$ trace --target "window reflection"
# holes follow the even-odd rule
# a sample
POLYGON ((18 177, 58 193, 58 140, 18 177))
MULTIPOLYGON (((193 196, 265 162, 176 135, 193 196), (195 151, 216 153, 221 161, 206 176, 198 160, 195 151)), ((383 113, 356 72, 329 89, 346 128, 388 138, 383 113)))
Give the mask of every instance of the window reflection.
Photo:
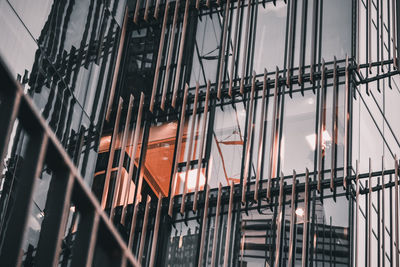
POLYGON ((271 2, 266 3, 264 8, 261 4, 258 7, 256 35, 254 57, 254 68, 257 73, 263 73, 265 67, 270 70, 275 69, 275 65, 282 69, 284 63, 285 47, 286 18, 287 8, 285 1, 277 1, 276 6, 271 2))
POLYGON ((235 184, 240 181, 243 146, 243 137, 245 130, 246 111, 244 106, 241 102, 233 106, 224 106, 224 110, 218 110, 215 115, 214 130, 212 140, 212 147, 211 152, 213 161, 212 164, 212 168, 211 177, 208 178, 210 187, 217 187, 220 181, 223 185, 229 185, 232 180, 235 184))

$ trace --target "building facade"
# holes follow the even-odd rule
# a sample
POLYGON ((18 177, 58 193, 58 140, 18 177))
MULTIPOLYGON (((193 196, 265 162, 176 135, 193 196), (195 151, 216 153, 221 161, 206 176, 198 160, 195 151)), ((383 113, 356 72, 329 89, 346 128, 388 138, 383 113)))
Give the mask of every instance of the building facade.
POLYGON ((2 17, 2 36, 9 37, 0 41, 0 53, 3 59, 1 77, 5 85, 0 94, 1 130, 0 260, 10 266, 90 266, 342 266, 400 266, 399 233, 398 165, 400 125, 397 115, 400 110, 399 72, 400 6, 395 0, 255 0, 223 1, 219 0, 45 1, 40 5, 14 0, 0 2, 2 17))

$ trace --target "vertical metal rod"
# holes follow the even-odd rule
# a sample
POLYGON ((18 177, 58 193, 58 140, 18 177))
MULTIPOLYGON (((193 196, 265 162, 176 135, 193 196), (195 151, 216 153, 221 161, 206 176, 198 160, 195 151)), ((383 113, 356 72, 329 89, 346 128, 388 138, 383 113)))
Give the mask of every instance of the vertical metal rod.
POLYGON ((355 218, 355 225, 354 229, 355 233, 355 267, 359 266, 358 265, 358 256, 359 236, 358 230, 359 224, 359 195, 360 191, 359 182, 359 163, 357 159, 356 161, 356 206, 355 213, 356 211, 355 218))
POLYGON ((233 204, 234 184, 231 180, 230 187, 229 203, 228 212, 227 224, 226 237, 225 248, 224 255, 224 259, 223 266, 226 267, 228 266, 229 257, 230 241, 231 235, 232 215, 233 204))
POLYGON ((368 39, 368 57, 369 71, 371 72, 372 65, 372 61, 371 56, 372 58, 371 49, 371 36, 372 32, 371 29, 372 19, 371 15, 372 7, 372 0, 368 0, 367 4, 368 18, 368 35, 367 33, 368 39))
POLYGON ((214 233, 213 238, 212 249, 211 266, 215 266, 216 257, 217 251, 217 241, 219 230, 219 219, 221 208, 221 199, 222 189, 222 185, 223 184, 219 183, 217 200, 216 213, 215 218, 214 233))
MULTIPOLYGON (((126 146, 128 136, 132 110, 134 98, 132 94, 131 93, 127 112, 127 116, 126 116, 124 132, 123 134, 119 159, 117 174, 115 182, 114 190, 112 198, 112 202, 110 215, 111 221, 114 217, 115 213, 115 207, 119 204, 117 203, 118 199, 118 196, 120 189, 121 180, 123 163, 124 163, 126 146)), ((126 184, 126 182, 123 183, 126 184)))
MULTIPOLYGON (((395 13, 396 7, 396 2, 398 1, 392 0, 392 37, 393 58, 393 62, 394 68, 395 68, 399 67, 397 65, 396 50, 397 46, 396 31, 396 17, 395 13)), ((398 17, 397 19, 399 19, 398 17)), ((388 4, 389 6, 389 3, 388 4)))
MULTIPOLYGON (((287 73, 286 80, 286 84, 289 88, 290 87, 291 69, 292 65, 293 45, 293 39, 295 24, 294 20, 295 16, 295 10, 296 0, 293 0, 289 2, 290 7, 289 24, 288 26, 289 30, 288 36, 289 34, 288 49, 287 57, 288 55, 286 69, 287 73)), ((291 90, 290 93, 291 95, 291 90)))
MULTIPOLYGON (((137 214, 140 201, 138 196, 135 201, 133 209, 133 213, 130 230, 128 241, 128 249, 131 250, 133 245, 133 239, 135 231, 136 226, 137 214)), ((139 186, 138 193, 141 186, 140 184, 139 186)))
MULTIPOLYGON (((221 93, 223 74, 223 69, 225 64, 226 54, 225 48, 226 48, 227 29, 228 29, 229 18, 230 0, 227 0, 225 8, 224 25, 223 32, 223 36, 221 48, 221 55, 219 69, 218 79, 218 83, 217 98, 221 100, 221 93)), ((225 74, 224 77, 225 79, 225 74)))
POLYGON ((269 202, 271 199, 271 193, 272 179, 274 175, 275 177, 275 156, 277 141, 277 137, 278 131, 277 122, 279 119, 278 109, 279 110, 278 104, 279 84, 279 70, 277 66, 276 68, 275 78, 274 95, 273 114, 271 132, 270 152, 269 169, 268 178, 267 199, 269 202))
POLYGON ((150 2, 152 0, 146 0, 145 11, 144 15, 144 19, 147 23, 148 21, 148 17, 150 2))
POLYGON ((382 251, 382 261, 381 266, 384 267, 385 265, 385 258, 386 260, 385 251, 385 208, 387 208, 385 205, 385 184, 384 169, 385 171, 384 162, 384 158, 382 155, 382 175, 381 173, 382 179, 381 178, 382 186, 382 227, 381 247, 382 251))
POLYGON ((162 95, 161 104, 161 109, 164 110, 165 106, 165 102, 166 98, 168 85, 169 81, 169 74, 171 66, 172 56, 173 51, 174 49, 175 33, 178 16, 180 0, 176 0, 172 27, 171 26, 170 40, 168 50, 169 48, 168 53, 165 73, 164 80, 162 95))
POLYGON ((145 211, 142 228, 141 235, 140 243, 139 247, 138 260, 139 262, 143 262, 142 261, 146 238, 147 229, 150 206, 151 200, 150 194, 149 196, 148 194, 145 209, 145 211))
POLYGON ((293 171, 292 189, 291 200, 291 217, 289 235, 289 243, 288 262, 288 266, 294 266, 293 261, 294 245, 295 240, 294 238, 295 232, 294 230, 296 222, 296 216, 295 209, 296 201, 295 203, 296 191, 296 183, 297 185, 296 177, 296 173, 294 169, 293 171))
POLYGON ((207 85, 205 102, 204 107, 203 123, 202 125, 201 136, 200 147, 198 151, 198 160, 197 165, 198 167, 196 176, 196 180, 195 193, 193 203, 193 211, 196 211, 197 207, 198 192, 199 190, 200 174, 202 165, 203 157, 203 153, 206 134, 207 119, 208 113, 208 107, 210 91, 210 80, 208 80, 207 85))
POLYGON ((259 184, 261 173, 262 162, 264 151, 264 136, 266 125, 265 127, 266 121, 266 107, 265 103, 267 87, 267 71, 265 68, 264 70, 263 89, 261 105, 260 129, 259 134, 259 146, 258 150, 257 167, 255 186, 254 197, 254 199, 257 203, 258 199, 258 192, 259 184))
POLYGON ((170 190, 170 199, 168 213, 171 218, 173 214, 173 206, 175 190, 177 179, 177 173, 178 163, 180 158, 182 141, 185 120, 186 108, 188 92, 189 87, 187 83, 185 86, 184 96, 181 111, 180 122, 179 127, 178 138, 176 146, 176 151, 175 158, 172 175, 171 180, 172 178, 172 182, 170 190))
POLYGON ((205 188, 206 192, 204 210, 202 224, 201 236, 200 241, 199 255, 198 262, 198 267, 200 267, 202 266, 202 262, 204 247, 205 238, 207 223, 208 213, 209 199, 209 195, 210 189, 207 183, 205 186, 205 188))
POLYGON ((166 27, 168 19, 169 4, 168 0, 166 2, 163 21, 161 33, 159 46, 157 60, 155 69, 155 73, 153 83, 151 99, 149 108, 150 112, 153 112, 154 108, 154 104, 158 83, 159 74, 160 70, 161 60, 163 56, 163 51, 165 39, 165 35, 166 27))
POLYGON ((301 25, 301 29, 300 46, 299 67, 298 83, 301 85, 303 84, 303 78, 304 64, 305 54, 306 38, 307 32, 306 34, 307 28, 307 16, 308 0, 304 0, 303 2, 302 0, 302 6, 301 25))
POLYGON ((244 95, 244 79, 246 74, 245 72, 247 64, 247 56, 248 52, 247 52, 249 36, 250 19, 251 15, 252 0, 248 0, 247 19, 246 18, 245 31, 245 35, 243 53, 244 53, 242 63, 242 71, 240 83, 240 94, 244 95))
POLYGON ((331 176, 330 187, 331 191, 334 191, 334 177, 336 177, 336 166, 337 142, 338 128, 337 130, 338 122, 337 124, 338 116, 338 95, 337 74, 337 64, 336 57, 334 57, 334 64, 333 85, 333 94, 332 115, 332 140, 331 161, 331 176))
POLYGON ((106 121, 109 121, 111 113, 113 101, 114 99, 115 91, 117 84, 119 72, 119 68, 121 64, 121 60, 125 41, 126 31, 128 19, 128 6, 125 11, 125 13, 123 25, 121 32, 121 36, 119 42, 118 50, 116 60, 115 67, 113 75, 110 93, 107 106, 106 117, 105 116, 106 121))
POLYGON ((135 24, 138 24, 139 14, 140 4, 140 0, 136 0, 136 3, 134 15, 134 20, 133 20, 135 24))
POLYGON ((348 166, 348 144, 349 124, 350 115, 349 112, 349 96, 350 92, 349 81, 349 59, 347 54, 346 56, 345 77, 345 112, 344 133, 344 167, 343 184, 345 189, 347 186, 348 166))
POLYGON ((120 98, 119 101, 117 113, 113 131, 112 139, 111 143, 109 157, 106 172, 104 187, 102 195, 101 204, 102 209, 105 209, 106 207, 107 200, 109 188, 111 174, 114 160, 115 149, 117 137, 119 129, 119 125, 120 121, 121 113, 123 102, 122 98, 120 98))
POLYGON ((395 247, 395 251, 396 267, 399 267, 400 263, 399 258, 399 202, 398 197, 399 189, 399 185, 398 181, 399 177, 398 172, 399 167, 398 164, 398 159, 396 154, 395 159, 395 206, 395 240, 396 244, 395 247))
MULTIPOLYGON (((154 15, 153 15, 156 20, 158 20, 159 8, 160 0, 156 0, 155 8, 154 11, 154 15)), ((168 4, 168 0, 166 0, 166 7, 168 4)))
POLYGON ((161 191, 158 196, 158 201, 156 215, 154 227, 153 239, 152 241, 150 257, 149 267, 153 267, 155 263, 156 253, 157 246, 158 236, 159 231, 161 214, 162 206, 162 201, 163 197, 161 191))
POLYGON ((250 162, 251 154, 250 156, 252 137, 254 128, 254 124, 251 125, 253 126, 251 126, 248 138, 248 142, 246 148, 245 164, 243 180, 242 187, 242 197, 241 201, 243 205, 244 203, 245 205, 246 199, 247 186, 248 174, 250 170, 250 162))
POLYGON ((275 261, 275 265, 273 266, 279 266, 280 256, 280 252, 281 242, 282 236, 281 238, 282 233, 281 228, 282 220, 284 220, 283 214, 283 201, 284 193, 283 188, 284 190, 284 176, 282 172, 281 173, 280 182, 279 201, 278 211, 277 226, 276 248, 275 261))
POLYGON ((250 97, 249 114, 248 118, 247 139, 246 149, 245 162, 244 174, 243 178, 242 197, 242 203, 245 203, 246 193, 247 188, 246 188, 250 167, 250 161, 251 157, 250 153, 252 144, 252 139, 254 127, 253 120, 254 99, 255 89, 255 84, 256 74, 257 73, 253 72, 252 83, 250 97))
MULTIPOLYGON (((360 52, 361 54, 360 45, 360 25, 361 25, 360 21, 361 15, 360 17, 361 5, 362 5, 361 0, 357 0, 357 36, 357 41, 356 39, 357 47, 357 53, 356 57, 357 63, 356 61, 357 67, 357 71, 360 71, 360 52)), ((347 61, 347 57, 348 57, 346 53, 346 63, 347 61)))
POLYGON ((303 231, 302 250, 302 267, 306 267, 307 265, 306 256, 307 258, 307 252, 306 250, 307 246, 308 232, 308 228, 309 208, 308 210, 309 202, 309 171, 310 170, 306 169, 305 182, 305 190, 304 203, 305 207, 303 226, 303 231))
POLYGON ((193 142, 195 134, 195 128, 197 112, 198 99, 199 91, 199 84, 200 83, 196 82, 196 86, 195 97, 193 107, 192 122, 190 132, 190 137, 188 147, 187 159, 186 164, 186 170, 182 197, 180 213, 183 214, 185 210, 185 206, 187 190, 187 187, 189 176, 190 165, 192 157, 193 142))
POLYGON ((371 267, 371 244, 373 236, 372 235, 372 227, 371 223, 372 211, 372 173, 371 158, 369 158, 369 184, 368 203, 368 242, 367 246, 368 254, 368 262, 367 266, 370 267, 371 267))
POLYGON ((323 163, 325 156, 325 147, 326 145, 324 139, 324 133, 326 130, 326 124, 325 126, 326 118, 326 104, 325 83, 325 63, 324 59, 322 59, 322 63, 321 84, 321 98, 320 119, 319 132, 318 153, 319 157, 318 162, 318 176, 317 189, 320 194, 322 193, 322 187, 323 163))
MULTIPOLYGON (((131 147, 130 153, 131 157, 130 164, 128 172, 128 176, 125 183, 125 198, 122 211, 121 218, 121 224, 123 224, 125 220, 126 211, 130 193, 130 183, 132 180, 134 169, 135 160, 137 151, 138 144, 140 136, 141 123, 145 96, 143 92, 141 94, 138 110, 138 113, 136 123, 135 131, 132 131, 130 139, 131 147), (132 143, 133 140, 133 145, 132 143)), ((138 188, 137 192, 138 190, 137 196, 138 196, 140 192, 140 188, 138 188)))
POLYGON ((240 18, 240 14, 241 4, 242 0, 238 0, 238 4, 236 12, 235 22, 235 26, 234 37, 232 54, 230 70, 229 91, 228 90, 229 97, 232 97, 232 91, 233 81, 235 62, 236 58, 236 54, 238 39, 239 24, 240 18))
POLYGON ((187 26, 187 22, 189 14, 189 10, 190 2, 192 0, 186 0, 183 22, 182 30, 181 34, 181 38, 179 46, 179 51, 177 64, 176 68, 176 72, 173 91, 172 102, 171 106, 174 108, 176 107, 176 100, 178 92, 178 88, 180 80, 181 67, 182 63, 183 55, 184 51, 186 34, 187 26))
POLYGON ((312 83, 314 82, 315 60, 316 55, 317 37, 318 17, 318 4, 319 0, 313 0, 313 6, 312 25, 312 30, 311 39, 312 37, 311 44, 311 51, 310 56, 311 54, 310 67, 310 82, 312 83))

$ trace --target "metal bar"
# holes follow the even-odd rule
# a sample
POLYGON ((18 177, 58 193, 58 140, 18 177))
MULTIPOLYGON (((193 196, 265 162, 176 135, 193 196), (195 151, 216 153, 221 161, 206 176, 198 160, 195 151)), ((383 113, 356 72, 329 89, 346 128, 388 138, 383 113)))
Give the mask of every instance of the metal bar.
POLYGON ((299 70, 298 81, 299 85, 303 85, 303 78, 304 64, 305 56, 306 38, 307 32, 306 34, 307 28, 307 16, 308 0, 303 0, 302 3, 301 27, 300 47, 299 66, 299 70))
POLYGON ((248 123, 247 134, 247 142, 246 147, 245 164, 243 180, 242 195, 242 203, 245 203, 245 200, 247 188, 246 187, 249 173, 250 169, 250 164, 251 154, 250 154, 252 143, 254 126, 253 119, 254 100, 255 86, 255 80, 256 76, 255 72, 253 72, 252 83, 250 97, 249 113, 248 120, 247 125, 248 123))
POLYGON ((321 100, 320 119, 319 132, 318 153, 319 157, 318 158, 318 180, 317 189, 320 194, 322 193, 322 187, 321 187, 323 176, 322 178, 323 172, 323 162, 325 155, 325 150, 324 133, 326 129, 325 121, 326 119, 326 94, 325 89, 326 91, 325 84, 325 62, 323 59, 322 61, 321 85, 321 100))
POLYGON ((284 190, 283 192, 284 186, 284 176, 282 172, 281 174, 280 181, 279 200, 278 212, 277 225, 277 231, 275 257, 275 265, 273 266, 279 266, 280 258, 281 239, 282 231, 281 227, 282 221, 284 218, 282 212, 283 214, 283 204, 284 190))
POLYGON ((372 7, 372 0, 368 0, 367 4, 367 8, 368 14, 367 13, 368 19, 368 23, 367 28, 368 32, 367 34, 368 38, 367 43, 368 41, 368 48, 367 46, 368 52, 367 50, 368 56, 369 71, 371 72, 372 65, 371 64, 372 60, 371 47, 372 46, 371 41, 371 36, 372 32, 371 29, 372 19, 371 15, 372 7))
POLYGON ((242 71, 240 83, 240 94, 244 95, 244 79, 246 75, 245 73, 247 60, 248 48, 249 33, 250 21, 251 14, 252 0, 248 0, 247 15, 245 27, 245 35, 243 52, 244 54, 242 62, 242 71))
POLYGON ((104 185, 101 202, 101 207, 105 210, 106 206, 108 194, 110 183, 111 174, 114 160, 115 149, 117 137, 119 130, 119 126, 121 114, 122 107, 123 103, 123 99, 120 97, 114 126, 111 144, 110 149, 108 162, 106 172, 104 185))
POLYGON ((309 207, 308 209, 309 203, 309 171, 310 170, 306 169, 305 184, 305 192, 304 203, 305 207, 303 226, 303 231, 302 250, 302 267, 306 267, 307 266, 307 262, 306 258, 308 254, 306 250, 308 238, 308 227, 309 211, 309 207))
POLYGON ((347 186, 348 166, 349 166, 348 161, 348 142, 350 114, 349 111, 349 98, 350 93, 349 80, 349 60, 348 55, 346 55, 345 76, 345 112, 344 133, 344 167, 343 184, 345 189, 347 186))
POLYGON ((206 184, 205 187, 206 192, 204 210, 202 224, 201 236, 200 241, 199 255, 198 262, 198 267, 200 267, 202 266, 202 262, 204 247, 205 238, 207 223, 208 214, 209 198, 210 187, 206 184))
POLYGON ((359 195, 360 191, 359 180, 359 164, 357 159, 356 162, 356 204, 355 225, 354 229, 355 233, 355 267, 359 266, 358 265, 358 255, 359 237, 358 231, 359 221, 359 195))
MULTIPOLYGON (((154 15, 153 15, 156 20, 158 20, 159 9, 160 1, 161 0, 156 0, 155 8, 154 11, 154 15)), ((169 0, 165 1, 166 6, 168 5, 168 1, 169 0)))
POLYGON ((187 155, 186 168, 185 178, 182 198, 181 205, 180 213, 183 214, 185 210, 185 206, 187 190, 188 179, 190 167, 190 165, 192 158, 193 142, 195 134, 195 128, 197 112, 198 99, 199 91, 199 84, 200 83, 196 82, 196 86, 195 97, 193 107, 192 122, 190 131, 190 135, 188 151, 187 155))
POLYGON ((336 163, 337 157, 336 159, 337 151, 337 144, 338 128, 337 130, 338 124, 338 94, 337 73, 337 66, 336 57, 334 57, 334 63, 333 84, 333 94, 332 115, 332 139, 331 160, 331 180, 330 187, 331 191, 334 191, 334 179, 336 176, 336 167, 337 167, 336 163))
POLYGON ((72 192, 73 182, 73 177, 69 171, 70 170, 63 170, 60 172, 56 172, 51 179, 45 207, 45 215, 42 224, 35 259, 37 266, 54 266, 58 265, 59 257, 62 247, 61 245, 68 217, 72 192))
POLYGON ((296 233, 295 232, 294 227, 295 229, 296 219, 296 215, 295 211, 296 207, 295 208, 296 202, 295 203, 296 191, 296 184, 297 182, 296 177, 296 173, 293 169, 292 191, 291 194, 291 217, 289 233, 289 243, 288 262, 288 266, 294 266, 293 258, 295 261, 295 257, 293 257, 293 253, 295 253, 294 248, 294 243, 295 239, 294 237, 296 233))
POLYGON ((118 79, 119 72, 119 68, 121 64, 121 59, 123 51, 125 40, 126 31, 128 19, 128 7, 126 7, 123 25, 121 32, 121 35, 119 43, 117 55, 116 60, 115 67, 113 75, 110 93, 107 106, 106 117, 105 116, 106 121, 109 121, 111 113, 113 101, 114 99, 115 91, 118 79))
POLYGON ((20 253, 22 250, 23 241, 32 203, 33 192, 35 181, 40 175, 45 157, 48 138, 46 134, 40 130, 36 133, 29 136, 26 153, 24 161, 19 178, 19 185, 15 193, 13 206, 9 215, 8 216, 8 222, 6 231, 4 232, 3 243, 0 254, 0 262, 5 266, 21 266, 21 260, 20 253))
POLYGON ((234 69, 236 57, 236 53, 238 40, 239 23, 240 19, 240 14, 241 4, 242 0, 238 0, 238 4, 236 13, 235 22, 235 26, 234 37, 232 54, 230 70, 230 76, 228 93, 229 97, 232 97, 232 89, 233 83, 234 69))
POLYGON ((153 238, 151 247, 150 260, 149 267, 153 267, 155 263, 156 255, 157 244, 159 231, 161 214, 162 206, 162 193, 160 192, 158 197, 158 201, 156 215, 154 229, 153 238))
MULTIPOLYGON (((129 104, 127 110, 127 114, 125 122, 124 131, 122 139, 121 148, 119 158, 117 173, 112 200, 110 215, 111 220, 114 218, 115 214, 115 208, 118 204, 117 202, 120 189, 121 180, 122 172, 122 168, 124 163, 126 146, 128 135, 130 123, 133 104, 134 98, 132 94, 130 95, 129 104)), ((125 181, 125 185, 127 184, 125 181)))
POLYGON ((205 102, 204 107, 204 111, 202 129, 200 145, 200 149, 198 151, 198 160, 197 165, 198 167, 196 177, 196 182, 194 198, 193 203, 193 211, 196 211, 197 207, 198 192, 199 190, 200 175, 203 157, 203 153, 206 134, 207 119, 208 113, 208 109, 210 90, 210 80, 208 80, 207 85, 205 102))
POLYGON ((125 220, 127 205, 129 200, 130 190, 130 183, 132 180, 134 169, 135 160, 137 151, 138 144, 140 136, 141 122, 143 114, 144 98, 146 97, 142 91, 141 94, 138 110, 138 113, 136 123, 135 131, 132 131, 130 139, 131 146, 130 153, 131 157, 130 164, 128 171, 128 176, 126 180, 125 178, 125 195, 124 193, 125 198, 123 202, 123 205, 121 217, 121 224, 123 224, 125 220))
POLYGON ((148 17, 150 2, 152 0, 146 0, 145 11, 144 15, 144 19, 147 23, 148 21, 148 17))
MULTIPOLYGON (((361 48, 360 43, 360 24, 361 26, 360 20, 361 14, 360 16, 361 6, 361 0, 357 0, 357 36, 357 53, 356 58, 357 70, 359 73, 360 69, 360 46, 361 48)), ((347 58, 347 53, 346 55, 346 60, 347 58)))
POLYGON ((181 34, 181 38, 179 47, 179 51, 175 77, 173 93, 171 106, 174 108, 176 107, 176 101, 178 90, 179 83, 180 79, 181 68, 184 50, 185 40, 186 37, 187 23, 189 12, 190 0, 186 0, 185 11, 183 21, 183 25, 181 34))
POLYGON ((255 186, 254 197, 254 199, 257 203, 258 199, 258 193, 259 183, 261 175, 262 161, 264 153, 264 135, 266 127, 266 115, 265 117, 266 111, 266 106, 265 102, 267 87, 267 71, 265 68, 264 70, 263 89, 261 105, 260 129, 259 134, 259 146, 258 150, 257 167, 255 186))
POLYGON ((172 27, 171 28, 170 40, 169 44, 168 51, 167 61, 163 87, 161 103, 161 109, 164 110, 165 108, 165 103, 167 91, 169 80, 169 74, 171 66, 172 56, 174 46, 175 36, 175 32, 177 23, 179 8, 180 0, 176 0, 172 27))
MULTIPOLYGON (((129 236, 128 243, 128 249, 131 250, 133 245, 133 239, 135 231, 136 226, 137 216, 139 204, 139 197, 137 197, 135 203, 134 202, 133 214, 131 223, 129 236)), ((139 185, 137 191, 138 192, 140 191, 141 185, 139 185)), ((142 180, 138 181, 141 182, 142 180)))
POLYGON ((318 4, 319 0, 313 0, 313 6, 312 25, 312 31, 311 38, 312 36, 311 45, 311 51, 310 56, 311 54, 310 67, 310 82, 313 83, 314 81, 314 77, 315 59, 316 55, 317 37, 318 17, 318 4))
MULTIPOLYGON (((394 68, 395 68, 399 67, 397 65, 396 50, 397 46, 396 33, 396 14, 395 16, 396 2, 398 1, 392 0, 392 35, 392 40, 393 46, 392 44, 393 52, 393 62, 394 68)), ((389 6, 389 3, 388 4, 389 6)))
POLYGON ((136 0, 136 4, 134 14, 134 18, 133 20, 135 24, 138 24, 139 14, 140 4, 140 0, 136 0))
POLYGON ((250 130, 248 138, 247 146, 246 147, 245 164, 243 180, 242 187, 242 196, 241 200, 242 204, 245 204, 246 200, 247 185, 248 175, 248 174, 250 170, 250 160, 251 156, 250 154, 252 138, 254 128, 254 124, 252 124, 250 130))
POLYGON ((268 181, 267 196, 267 200, 270 201, 271 199, 271 193, 272 179, 275 174, 275 149, 277 142, 277 135, 278 131, 277 126, 277 120, 279 120, 278 110, 279 110, 278 104, 279 76, 279 70, 277 66, 276 69, 275 77, 274 94, 273 115, 272 121, 270 149, 270 157, 269 168, 268 181))
POLYGON ((177 179, 177 172, 178 162, 180 157, 182 140, 184 128, 185 116, 187 102, 188 90, 189 86, 186 83, 185 88, 183 102, 181 108, 181 112, 179 128, 178 137, 176 148, 175 158, 174 163, 172 175, 171 180, 172 178, 172 182, 170 190, 170 199, 168 213, 171 218, 172 216, 173 210, 173 206, 175 190, 177 179))
MULTIPOLYGON (((221 99, 221 91, 223 75, 223 68, 225 64, 226 54, 225 48, 226 48, 227 28, 229 21, 230 0, 227 0, 225 8, 224 24, 223 31, 223 35, 221 47, 221 55, 219 69, 218 78, 217 97, 219 99, 221 99)), ((225 74, 224 77, 225 79, 225 74)))
POLYGON ((76 238, 74 243, 72 255, 71 266, 83 266, 87 267, 92 266, 92 261, 94 253, 97 235, 97 231, 99 223, 100 216, 93 210, 87 211, 85 210, 81 215, 79 222, 76 238))
POLYGON ((222 185, 223 184, 219 183, 217 200, 216 213, 215 218, 214 233, 213 238, 212 249, 211 266, 215 266, 216 259, 217 255, 217 241, 219 229, 219 219, 221 208, 221 199, 222 189, 222 185))
POLYGON ((381 182, 382 190, 382 214, 382 231, 381 236, 382 234, 381 241, 382 257, 382 261, 381 266, 384 267, 385 265, 385 258, 386 260, 385 253, 385 233, 386 229, 385 224, 385 208, 388 208, 386 207, 385 206, 385 189, 384 162, 384 158, 382 155, 382 178, 381 182))
POLYGON ((372 173, 371 158, 369 158, 369 180, 368 178, 369 184, 368 204, 368 242, 367 246, 368 254, 368 262, 367 266, 370 267, 371 267, 371 240, 373 236, 372 235, 372 226, 371 222, 372 212, 372 173))
MULTIPOLYGON (((158 85, 159 74, 160 70, 161 60, 163 56, 163 51, 165 39, 165 35, 166 27, 168 19, 169 4, 168 0, 166 2, 162 27, 160 39, 159 47, 154 77, 152 91, 149 109, 153 114, 154 107, 154 103, 157 89, 158 85)), ((158 3, 159 0, 157 0, 158 3)))
POLYGON ((229 257, 230 241, 231 235, 232 217, 233 203, 234 185, 233 180, 230 184, 229 206, 228 209, 227 227, 226 234, 226 240, 225 244, 224 259, 223 266, 226 267, 228 266, 229 257))
MULTIPOLYGON (((289 31, 288 35, 289 35, 288 51, 287 56, 288 56, 287 60, 286 71, 287 74, 286 79, 286 84, 290 89, 291 79, 291 70, 293 58, 293 49, 294 51, 293 44, 295 22, 294 22, 296 10, 296 0, 293 0, 289 2, 290 6, 290 10, 289 25, 288 24, 289 31)), ((290 94, 291 96, 291 92, 290 90, 290 94)))
POLYGON ((396 267, 399 267, 400 263, 399 258, 399 202, 398 197, 399 189, 398 178, 399 180, 398 170, 399 168, 398 163, 398 159, 396 155, 395 158, 395 184, 395 251, 396 267))
POLYGON ((145 211, 142 228, 141 235, 140 243, 139 247, 138 260, 140 262, 142 262, 143 258, 143 254, 145 245, 147 230, 148 220, 150 207, 151 199, 150 195, 148 195, 147 198, 146 204, 145 211))

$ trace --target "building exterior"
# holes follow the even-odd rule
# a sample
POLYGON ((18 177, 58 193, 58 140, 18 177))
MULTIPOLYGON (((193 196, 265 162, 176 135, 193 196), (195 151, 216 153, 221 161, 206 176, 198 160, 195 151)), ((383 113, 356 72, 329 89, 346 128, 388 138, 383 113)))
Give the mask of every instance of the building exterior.
POLYGON ((178 0, 174 1, 154 0, 119 1, 99 0, 31 2, 9 0, 0 2, 1 40, 0 140, 1 172, 0 215, 0 261, 7 266, 324 266, 400 266, 398 158, 400 154, 399 91, 400 37, 400 5, 395 0, 238 0, 178 0))

